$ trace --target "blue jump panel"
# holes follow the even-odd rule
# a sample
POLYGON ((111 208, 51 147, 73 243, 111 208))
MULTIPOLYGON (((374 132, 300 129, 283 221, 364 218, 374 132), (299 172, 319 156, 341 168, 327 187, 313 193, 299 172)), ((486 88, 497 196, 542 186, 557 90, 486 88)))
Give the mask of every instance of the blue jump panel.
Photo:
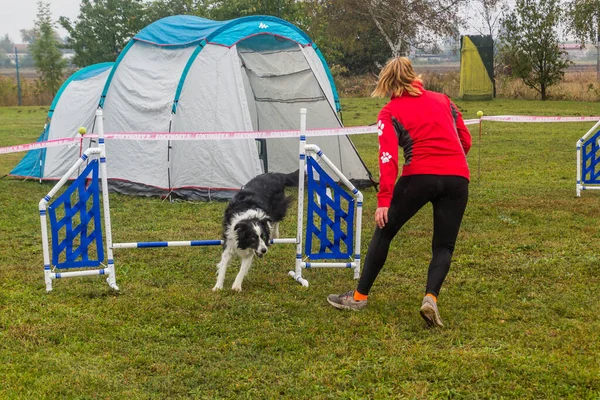
POLYGON ((330 259, 345 259, 353 256, 354 220, 355 199, 332 179, 322 168, 314 158, 309 156, 307 160, 307 174, 308 180, 307 189, 308 197, 305 253, 311 260, 330 259), (321 221, 318 228, 315 224, 315 220, 321 221), (331 189, 331 198, 327 192, 327 188, 331 189), (313 247, 318 247, 318 251, 313 251, 313 247), (319 205, 315 198, 319 197, 319 205), (329 216, 333 210, 333 217, 329 216), (319 175, 317 181, 315 175, 319 175), (347 205, 344 210, 343 205, 347 205))
POLYGON ((52 245, 52 264, 57 268, 69 268, 98 267, 104 259, 104 253, 102 237, 98 175, 98 159, 91 161, 85 169, 72 183, 61 196, 48 206, 48 214, 50 218, 52 245), (95 259, 89 253, 90 247, 95 241, 96 247, 95 259), (57 216, 57 210, 63 210, 63 215, 59 220, 57 216), (78 216, 79 224, 72 226, 78 216), (64 261, 59 261, 61 257, 59 256, 64 253, 64 261), (92 203, 89 209, 87 203, 92 203), (93 228, 88 227, 93 222, 93 228))
POLYGON ((584 142, 582 146, 582 182, 585 184, 600 184, 600 146, 598 143, 600 136, 600 130, 584 142))

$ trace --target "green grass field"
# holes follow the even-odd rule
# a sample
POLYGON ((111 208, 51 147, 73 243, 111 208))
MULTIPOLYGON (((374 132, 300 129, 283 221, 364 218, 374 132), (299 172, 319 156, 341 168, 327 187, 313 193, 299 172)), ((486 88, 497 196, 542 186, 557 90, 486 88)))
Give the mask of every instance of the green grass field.
MULTIPOLYGON (((430 252, 431 208, 426 207, 402 229, 391 248, 389 259, 372 289, 369 307, 361 313, 340 312, 326 304, 326 295, 355 288, 351 270, 320 269, 304 271, 311 287, 303 288, 286 275, 294 264, 294 246, 274 246, 264 259, 256 260, 240 294, 229 291, 239 263, 229 269, 223 292, 212 293, 220 248, 133 249, 114 252, 120 293, 113 292, 99 276, 55 281, 53 293, 45 291, 37 204, 51 185, 0 178, 0 398, 13 399, 167 399, 182 398, 289 399, 488 398, 548 399, 553 398, 600 399, 600 304, 598 300, 600 253, 600 192, 584 192, 582 198, 575 198, 575 142, 591 127, 591 123, 517 124, 486 122, 480 144, 476 125, 472 127, 474 145, 468 157, 472 173, 470 198, 451 269, 438 301, 445 329, 428 330, 419 315, 430 252)), ((219 237, 224 203, 165 202, 110 194, 114 241, 213 239, 219 237)), ((488 115, 599 115, 599 103, 516 101, 497 101, 482 103, 457 102, 466 118, 473 118, 480 108, 488 115)), ((0 147, 35 141, 45 120, 46 108, 0 108, 0 147)), ((373 124, 383 100, 349 99, 343 101, 345 125, 373 124)), ((377 138, 373 134, 352 138, 370 169, 377 176, 377 138)), ((374 227, 375 192, 369 188, 365 193, 363 255, 374 227)), ((21 158, 23 153, 0 156, 0 177, 8 173, 21 158)), ((295 235, 295 216, 289 215, 282 227, 283 238, 295 235)))

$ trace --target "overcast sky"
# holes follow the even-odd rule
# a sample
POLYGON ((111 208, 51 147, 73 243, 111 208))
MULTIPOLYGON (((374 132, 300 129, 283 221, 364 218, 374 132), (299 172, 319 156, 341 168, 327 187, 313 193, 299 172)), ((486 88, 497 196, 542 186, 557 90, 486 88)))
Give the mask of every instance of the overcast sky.
MULTIPOLYGON (((0 37, 8 33, 13 42, 18 43, 22 42, 20 30, 33 28, 37 15, 37 0, 0 0, 0 37)), ((64 16, 72 20, 76 19, 79 13, 79 7, 81 0, 45 0, 50 3, 53 20, 57 23, 59 16, 64 16)), ((468 33, 475 34, 479 32, 471 26, 463 29, 463 34, 468 33)), ((67 36, 67 32, 56 24, 55 27, 61 37, 67 36)), ((478 15, 472 19, 477 20, 482 17, 478 15)), ((514 3, 514 0, 509 0, 510 5, 514 3)))
MULTIPOLYGON (((4 34, 8 34, 14 43, 22 43, 20 32, 21 29, 30 29, 34 27, 34 22, 37 17, 37 0, 0 0, 0 34, 3 38, 4 34)), ((49 0, 53 20, 58 21, 59 16, 64 16, 74 20, 78 16, 80 0, 49 0)), ((67 35, 65 30, 57 24, 56 28, 61 37, 67 35)))

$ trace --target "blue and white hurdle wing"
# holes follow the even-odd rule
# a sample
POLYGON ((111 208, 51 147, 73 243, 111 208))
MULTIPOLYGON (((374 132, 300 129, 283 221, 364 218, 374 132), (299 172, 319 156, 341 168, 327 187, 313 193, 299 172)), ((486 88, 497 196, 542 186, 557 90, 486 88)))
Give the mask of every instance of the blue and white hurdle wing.
POLYGON ((41 221, 46 291, 52 291, 52 280, 77 276, 96 275, 109 275, 109 271, 104 268, 90 270, 90 269, 68 272, 59 272, 55 270, 79 269, 101 266, 105 257, 102 236, 102 221, 100 212, 99 169, 98 159, 91 160, 86 168, 69 186, 62 194, 49 204, 52 198, 62 187, 73 173, 77 171, 82 164, 87 161, 89 156, 100 154, 100 148, 89 148, 65 175, 40 202, 39 207, 41 221), (52 257, 51 258, 48 244, 47 216, 50 220, 52 257))
POLYGON ((306 240, 304 253, 308 259, 346 259, 353 256, 353 241, 355 201, 354 197, 337 184, 338 183, 326 173, 313 156, 308 156, 306 161, 307 165, 307 181, 308 191, 306 240), (318 228, 315 222, 317 221, 321 222, 318 228))
POLYGON ((577 150, 577 172, 576 195, 580 198, 582 190, 600 190, 600 130, 596 131, 600 126, 600 120, 580 139, 579 139, 576 146, 577 150))
MULTIPOLYGON (((304 286, 308 286, 308 282, 302 277, 302 268, 333 267, 352 268, 354 272, 354 278, 358 279, 360 275, 360 257, 363 195, 341 172, 316 145, 306 144, 306 136, 300 135, 299 179, 300 183, 298 197, 298 240, 295 271, 290 271, 288 274, 304 286), (302 243, 302 232, 304 204, 304 180, 305 166, 307 177, 307 196, 308 200, 307 211, 306 244, 304 250, 305 259, 303 262, 302 243), (335 260, 344 260, 344 262, 313 262, 309 260, 335 260), (330 176, 320 164, 325 164, 335 177, 330 176), (344 185, 347 191, 339 185, 338 181, 344 185), (314 221, 319 221, 318 227, 314 221)), ((304 108, 301 112, 301 131, 305 129, 306 123, 306 114, 304 108)))
POLYGON ((53 279, 95 275, 106 275, 109 286, 117 290, 110 238, 110 218, 108 200, 108 189, 104 178, 102 192, 104 211, 104 223, 106 231, 106 254, 108 259, 106 268, 98 268, 105 259, 102 231, 102 218, 100 210, 99 170, 106 178, 105 154, 101 110, 96 113, 99 129, 99 147, 87 149, 69 170, 39 203, 46 290, 51 292, 53 279), (89 162, 83 172, 79 174, 64 192, 50 204, 52 199, 85 162, 89 162), (52 249, 52 260, 50 252, 47 217, 50 218, 52 249), (64 269, 78 269, 77 271, 57 272, 64 269))

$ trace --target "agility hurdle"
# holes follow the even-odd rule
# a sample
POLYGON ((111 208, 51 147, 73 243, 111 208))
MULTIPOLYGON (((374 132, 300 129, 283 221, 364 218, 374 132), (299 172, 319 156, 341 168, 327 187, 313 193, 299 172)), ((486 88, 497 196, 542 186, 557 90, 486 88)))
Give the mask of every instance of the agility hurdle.
POLYGON ((354 269, 354 279, 358 279, 360 274, 360 256, 363 196, 330 160, 323 153, 318 146, 306 144, 306 109, 301 109, 301 122, 299 152, 299 174, 298 207, 296 265, 294 271, 289 271, 289 275, 301 284, 307 288, 308 283, 302 276, 302 268, 333 267, 350 268, 354 269), (304 198, 304 180, 305 168, 308 175, 307 184, 308 198, 306 240, 305 252, 306 259, 314 260, 351 258, 353 254, 353 244, 355 251, 353 261, 347 262, 312 262, 304 260, 302 250, 304 198), (330 169, 352 194, 352 197, 338 185, 320 166, 321 161, 330 169), (315 252, 312 248, 313 236, 319 240, 319 251, 315 252), (328 218, 327 208, 329 204, 334 211, 334 220, 328 218), (314 216, 321 220, 320 228, 315 227, 314 216), (348 207, 346 212, 341 207, 341 203, 345 200, 348 207), (333 242, 328 236, 327 231, 333 232, 333 242), (329 196, 328 187, 333 190, 333 198, 329 196), (356 214, 356 229, 353 231, 353 222, 356 214), (341 228, 342 222, 346 224, 346 232, 341 228), (356 212, 353 210, 356 201, 356 212), (319 177, 318 181, 315 176, 319 177))
POLYGON ((45 282, 47 291, 51 291, 53 279, 95 275, 107 275, 107 281, 110 287, 117 290, 112 248, 112 240, 106 164, 106 155, 102 115, 102 110, 97 110, 96 115, 98 123, 98 147, 87 149, 84 153, 43 199, 39 202, 45 282), (64 193, 49 205, 52 198, 89 157, 95 157, 64 193), (107 265, 102 264, 104 257, 99 200, 98 172, 101 176, 107 265), (46 214, 50 215, 52 238, 52 261, 50 257, 46 214), (97 267, 102 266, 106 268, 81 270, 69 272, 54 272, 56 270, 97 267), (95 258, 90 259, 89 249, 95 243, 96 251, 95 258), (58 219, 57 214, 59 209, 64 210, 64 216, 58 219), (77 218, 81 222, 74 227, 72 221, 77 218), (88 235, 88 225, 93 224, 92 233, 88 235), (87 202, 91 199, 92 207, 88 211, 87 202), (64 229, 64 234, 59 233, 64 229))
MULTIPOLYGON (((113 253, 114 249, 218 246, 223 244, 223 240, 203 240, 113 243, 108 195, 108 180, 106 170, 106 155, 102 117, 103 111, 99 109, 95 112, 98 123, 98 147, 88 149, 40 202, 39 209, 41 221, 46 291, 52 291, 52 280, 71 277, 95 275, 108 275, 107 281, 110 287, 117 290, 113 253), (104 265, 104 246, 102 242, 102 219, 100 214, 98 181, 101 181, 106 245, 107 267, 99 269, 88 269, 70 272, 59 272, 55 271, 70 268, 93 268, 104 265), (87 160, 88 165, 63 194, 50 204, 51 199, 87 160), (50 214, 52 247, 52 261, 49 247, 46 213, 50 214), (56 210, 64 207, 64 217, 58 218, 56 210), (90 199, 92 205, 89 210, 87 204, 90 199), (97 157, 101 163, 99 172, 97 157), (96 254, 90 254, 94 248, 96 254)), ((306 109, 301 109, 301 121, 299 155, 298 220, 296 238, 272 238, 270 244, 297 244, 295 270, 288 274, 305 287, 309 285, 307 280, 302 277, 302 268, 333 267, 353 268, 354 278, 358 279, 360 272, 360 235, 362 223, 362 195, 316 145, 306 144, 306 109), (304 190, 305 172, 307 176, 307 189, 308 201, 306 230, 304 230, 304 190), (324 163, 353 195, 348 194, 319 164, 324 163), (346 259, 346 262, 312 262, 312 260, 333 260, 346 259), (302 251, 303 236, 306 232, 305 252, 302 251), (315 219, 320 221, 320 227, 315 226, 315 219)))
POLYGON ((576 196, 580 198, 582 190, 600 190, 600 130, 596 131, 600 126, 600 121, 598 121, 582 138, 578 140, 576 145, 577 157, 577 171, 576 196))

